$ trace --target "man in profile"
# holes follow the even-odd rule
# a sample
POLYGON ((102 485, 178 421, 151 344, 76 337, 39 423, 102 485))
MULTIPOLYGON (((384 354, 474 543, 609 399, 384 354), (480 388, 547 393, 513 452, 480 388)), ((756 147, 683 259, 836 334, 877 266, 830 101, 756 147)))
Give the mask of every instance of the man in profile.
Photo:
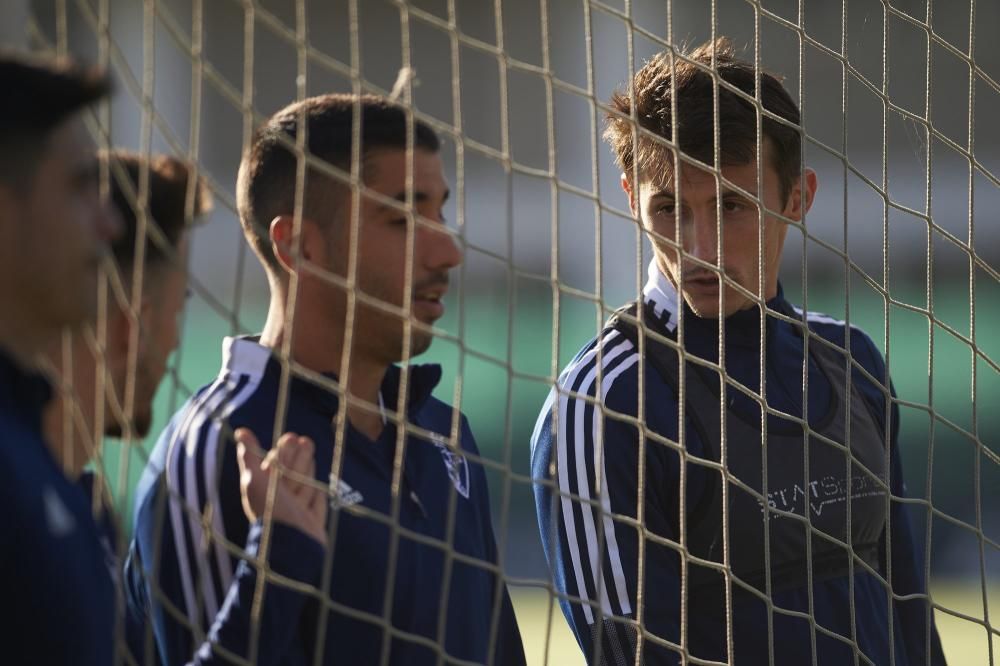
POLYGON ((262 442, 286 429, 314 440, 316 482, 330 488, 331 514, 325 538, 274 539, 266 556, 269 569, 308 587, 272 584, 256 631, 228 634, 234 655, 262 664, 387 664, 413 666, 458 660, 477 663, 524 664, 524 654, 510 599, 499 571, 484 471, 466 417, 431 395, 442 374, 437 365, 397 366, 429 348, 433 323, 442 316, 450 272, 462 258, 441 214, 448 195, 436 133, 421 121, 408 122, 406 109, 376 96, 324 95, 292 104, 271 117, 258 131, 241 165, 236 193, 242 226, 269 279, 272 302, 260 337, 227 338, 218 380, 199 391, 175 416, 156 446, 138 493, 134 553, 126 579, 148 599, 161 655, 166 664, 183 660, 203 632, 230 632, 232 613, 253 598, 234 605, 222 596, 256 568, 239 550, 259 553, 263 534, 240 507, 239 476, 233 432, 251 432, 262 442), (304 156, 296 158, 296 141, 304 141, 304 156), (357 197, 346 183, 356 177, 357 197))
POLYGON ((110 84, 104 74, 67 63, 0 54, 0 88, 8 92, 0 111, 0 401, 0 502, 5 512, 5 528, 0 539, 0 575, 8 609, 0 623, 0 639, 5 663, 110 664, 113 657, 114 591, 88 501, 75 480, 65 477, 43 435, 43 412, 52 390, 39 371, 40 355, 56 342, 65 327, 78 327, 95 315, 99 269, 120 223, 101 198, 98 161, 81 116, 85 108, 107 96, 110 84))
POLYGON ((46 431, 55 455, 70 478, 80 477, 84 464, 96 457, 102 439, 94 433, 98 426, 105 437, 146 438, 152 423, 152 404, 169 358, 179 341, 181 319, 188 292, 188 261, 191 224, 212 210, 210 191, 202 180, 192 181, 193 171, 183 160, 167 155, 156 155, 147 160, 129 151, 117 150, 101 155, 110 175, 111 200, 123 224, 123 233, 111 246, 116 272, 109 279, 108 311, 102 323, 71 332, 68 341, 59 340, 48 353, 53 366, 60 371, 64 392, 55 397, 46 414, 46 431), (143 201, 139 194, 141 171, 148 170, 148 189, 143 201), (145 218, 145 238, 139 239, 140 223, 145 218), (104 331, 104 340, 97 340, 97 328, 104 331), (141 250, 142 264, 136 264, 137 250, 141 250), (105 389, 101 395, 96 395, 98 385, 105 389))
MULTIPOLYGON (((107 565, 114 581, 120 579, 121 561, 118 544, 118 524, 103 480, 83 466, 98 457, 104 437, 146 438, 151 426, 153 401, 171 354, 179 342, 181 319, 188 291, 188 261, 191 225, 212 210, 211 195, 204 180, 194 178, 193 168, 180 159, 166 155, 154 155, 148 160, 133 152, 117 149, 99 155, 109 174, 111 200, 124 230, 110 248, 115 270, 109 271, 107 307, 103 319, 69 331, 46 351, 61 389, 46 409, 44 423, 47 441, 67 477, 80 480, 99 524, 107 565), (139 189, 143 170, 148 172, 145 197, 139 189)), ((124 637, 137 657, 143 653, 144 616, 127 615, 124 637)))

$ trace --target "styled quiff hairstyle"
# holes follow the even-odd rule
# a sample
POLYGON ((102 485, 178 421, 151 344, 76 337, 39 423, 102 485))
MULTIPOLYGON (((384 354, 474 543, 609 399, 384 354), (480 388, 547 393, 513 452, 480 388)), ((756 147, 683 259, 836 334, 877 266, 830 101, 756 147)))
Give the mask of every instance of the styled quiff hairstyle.
POLYGON ((211 193, 203 178, 193 182, 194 172, 191 166, 176 157, 165 155, 154 155, 147 160, 138 154, 122 150, 100 153, 100 159, 108 164, 110 174, 111 198, 123 222, 123 232, 112 245, 112 253, 126 280, 132 273, 137 249, 139 206, 145 206, 148 224, 157 226, 163 238, 148 229, 145 236, 144 263, 146 270, 155 269, 172 261, 184 231, 201 217, 209 213, 213 206, 211 193), (148 195, 141 201, 138 196, 141 173, 144 165, 148 166, 148 195))
MULTIPOLYGON (((360 108, 360 147, 362 178, 369 172, 364 163, 372 152, 381 149, 405 150, 407 146, 407 109, 385 98, 372 95, 328 94, 296 102, 277 112, 256 131, 251 147, 242 160, 237 183, 237 202, 244 233, 269 274, 280 274, 281 267, 273 251, 269 234, 270 223, 276 216, 294 214, 297 162, 295 151, 296 138, 304 118, 306 155, 349 174, 351 167, 356 103, 360 108)), ((303 202, 303 215, 320 224, 328 222, 334 215, 348 190, 347 186, 309 161, 307 165, 303 202)), ((439 138, 429 125, 414 118, 412 127, 414 148, 436 153, 440 148, 439 138)))
POLYGON ((103 70, 83 67, 66 60, 48 59, 0 50, 0 89, 5 91, 4 101, 0 106, 0 183, 19 191, 27 190, 26 184, 32 180, 41 157, 45 152, 50 133, 76 113, 109 94, 111 89, 110 82, 103 70))
POLYGON ((787 121, 783 122, 761 113, 762 139, 768 140, 772 165, 779 176, 783 203, 801 172, 800 111, 777 76, 755 69, 753 63, 738 59, 732 41, 723 37, 702 44, 682 57, 663 52, 650 59, 635 75, 629 90, 616 90, 610 101, 611 110, 607 115, 604 137, 614 151, 617 164, 631 181, 636 165, 641 177, 661 177, 670 173, 672 158, 669 148, 653 138, 639 133, 632 120, 633 104, 638 127, 667 140, 672 140, 674 123, 677 128, 676 146, 684 154, 709 165, 714 165, 715 136, 714 115, 714 90, 718 89, 719 149, 721 165, 738 165, 750 163, 756 155, 757 135, 756 87, 759 81, 759 99, 764 110, 787 121), (723 82, 745 94, 739 94, 726 87, 723 82), (672 100, 676 107, 676 119, 672 111, 672 100), (712 64, 713 51, 715 55, 714 70, 712 64))

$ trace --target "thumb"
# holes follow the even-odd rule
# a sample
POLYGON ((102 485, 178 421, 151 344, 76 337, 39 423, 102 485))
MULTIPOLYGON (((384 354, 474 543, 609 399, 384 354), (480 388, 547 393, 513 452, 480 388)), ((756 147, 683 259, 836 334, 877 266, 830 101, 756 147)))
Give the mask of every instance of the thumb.
POLYGON ((261 468, 264 453, 260 447, 259 443, 252 431, 246 428, 240 428, 235 431, 234 436, 237 443, 237 458, 241 471, 245 472, 246 470, 256 471, 261 468))

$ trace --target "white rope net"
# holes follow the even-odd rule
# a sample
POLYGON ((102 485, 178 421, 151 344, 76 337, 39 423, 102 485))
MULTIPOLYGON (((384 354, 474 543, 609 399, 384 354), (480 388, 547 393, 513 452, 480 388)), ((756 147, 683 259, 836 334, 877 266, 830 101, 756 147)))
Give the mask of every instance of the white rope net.
MULTIPOLYGON (((666 50, 680 63, 689 45, 729 35, 757 69, 779 73, 802 113, 803 158, 820 176, 817 198, 805 221, 790 225, 780 275, 788 301, 865 330, 885 357, 901 417, 900 451, 909 508, 931 610, 950 663, 995 663, 991 607, 1000 591, 996 583, 1000 525, 1000 417, 992 406, 1000 396, 1000 293, 1000 128, 1000 51, 992 34, 1000 15, 994 3, 741 1, 540 0, 529 2, 246 0, 41 0, 29 2, 28 43, 34 49, 81 57, 110 68, 118 84, 116 96, 95 113, 91 124, 100 145, 184 157, 211 186, 216 204, 212 217, 193 232, 189 277, 191 288, 182 341, 155 403, 153 436, 107 443, 95 462, 124 517, 118 555, 127 553, 132 494, 160 429, 185 400, 214 377, 222 336, 258 332, 268 307, 267 284, 238 227, 233 185, 239 160, 259 123, 291 101, 330 91, 390 95, 438 132, 452 196, 444 211, 465 258, 453 273, 447 316, 436 325, 434 345, 415 362, 440 362, 445 375, 435 394, 457 410, 449 444, 458 441, 457 409, 468 415, 490 486, 499 568, 512 592, 529 664, 584 662, 558 607, 561 600, 588 606, 595 617, 604 613, 607 526, 630 525, 641 532, 637 577, 648 575, 644 543, 666 545, 681 554, 683 584, 691 556, 685 541, 664 539, 644 528, 646 483, 638 483, 638 516, 607 512, 599 473, 584 474, 589 491, 566 492, 555 477, 534 478, 528 464, 532 426, 559 374, 617 307, 640 296, 652 250, 619 188, 620 170, 600 138, 609 98, 655 53, 666 50), (592 597, 568 595, 551 582, 538 533, 532 494, 538 484, 551 490, 553 507, 592 504, 597 552, 589 564, 597 581, 592 597)), ((413 537, 398 525, 406 434, 420 429, 401 423, 393 466, 394 505, 388 514, 365 513, 391 530, 384 611, 379 617, 327 602, 323 612, 350 614, 390 628, 399 539, 413 537)), ((641 593, 626 621, 640 639, 615 659, 598 648, 595 663, 636 663, 644 643, 671 645, 692 663, 710 663, 691 653, 685 604, 676 641, 647 631, 641 593)), ((649 430, 642 405, 635 419, 641 449, 670 446, 686 461, 686 434, 671 443, 649 430)), ((348 320, 362 303, 393 310, 357 290, 357 261, 341 284, 350 294, 348 320)), ((723 326, 717 363, 697 361, 731 391, 723 326)), ((121 302, 140 303, 142 282, 108 276, 121 302)), ((331 431, 335 474, 343 463, 346 413, 342 410, 331 431)), ((133 410, 134 379, 120 405, 98 418, 94 433, 133 410)), ((364 192, 357 153, 345 176, 355 211, 364 192)), ((316 626, 317 663, 336 662, 339 647, 325 642, 325 621, 316 626)), ((437 639, 422 639, 443 658, 446 608, 440 607, 437 639)), ((837 639, 855 647, 855 663, 874 663, 858 648, 858 627, 837 639)), ((806 612, 815 661, 817 638, 832 633, 806 612)), ((212 544, 222 541, 208 514, 187 517, 203 524, 212 544)), ((771 603, 766 617, 771 646, 780 608, 771 603)), ((722 426, 719 469, 727 470, 727 427, 722 426)), ((144 653, 123 659, 152 664, 152 630, 144 653)), ((703 166, 722 188, 719 156, 703 166)), ((309 371, 289 361, 285 348, 284 378, 309 371)), ((597 400, 595 423, 618 417, 597 400)), ((276 436, 289 407, 281 400, 275 407, 276 436)), ((410 210, 409 242, 424 222, 410 210)), ((742 583, 729 575, 727 609, 742 583)), ((765 414, 770 409, 759 393, 743 389, 765 414)), ((140 219, 140 236, 157 233, 155 223, 140 219)), ((454 567, 452 533, 440 544, 454 567)), ((765 468, 762 491, 752 491, 763 505, 769 494, 765 468)), ((189 622, 196 637, 208 630, 198 617, 189 622)), ((727 654, 733 653, 733 625, 726 621, 727 654)), ((141 181, 134 195, 141 211, 147 183, 141 181)), ((687 514, 682 470, 679 521, 687 514)), ((414 270, 409 257, 405 266, 408 293, 414 270)), ((389 630, 381 663, 390 663, 389 630)), ((405 397, 388 412, 406 413, 405 397)), ((760 349, 760 368, 774 351, 760 349)), ((238 556, 244 544, 223 543, 238 556)), ((616 455, 608 440, 599 455, 616 455)), ((129 360, 135 373, 137 339, 129 360)), ((605 380, 598 360, 596 384, 605 380)))

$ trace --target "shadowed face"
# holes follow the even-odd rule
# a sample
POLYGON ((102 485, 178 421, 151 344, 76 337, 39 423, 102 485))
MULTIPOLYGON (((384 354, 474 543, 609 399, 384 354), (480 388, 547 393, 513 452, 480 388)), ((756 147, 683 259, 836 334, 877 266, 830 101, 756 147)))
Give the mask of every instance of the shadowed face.
MULTIPOLYGON (((177 245, 177 262, 167 262, 147 269, 145 295, 140 315, 140 332, 136 359, 133 416, 134 435, 141 438, 148 435, 153 421, 153 403, 159 386, 166 372, 168 359, 179 344, 181 323, 188 292, 187 258, 189 253, 189 232, 184 232, 177 245)), ((120 404, 124 404, 125 376, 128 365, 126 357, 113 365, 123 370, 119 379, 116 383, 120 404)), ((110 417, 105 435, 116 437, 122 436, 123 430, 118 421, 110 417)), ((116 347, 127 355, 127 343, 116 347)), ((123 311, 118 316, 126 317, 123 311)))
POLYGON ((684 163, 661 183, 643 177, 635 191, 624 175, 621 184, 629 196, 633 214, 639 217, 652 241, 658 268, 673 284, 693 312, 703 318, 725 317, 754 305, 756 300, 737 289, 737 284, 751 294, 768 299, 777 294, 777 278, 787 225, 780 216, 799 221, 811 203, 816 184, 815 174, 808 169, 794 185, 786 200, 782 201, 780 179, 772 164, 766 146, 759 192, 757 162, 721 167, 722 181, 710 171, 684 163), (765 209, 760 211, 758 203, 739 190, 758 198, 765 209), (720 282, 719 268, 726 281, 720 282), (724 301, 720 310, 720 289, 724 301), (763 294, 759 284, 763 276, 763 294))
POLYGON ((73 119, 64 123, 51 133, 46 142, 46 147, 27 190, 5 199, 12 207, 4 217, 8 220, 3 233, 15 242, 5 243, 4 259, 12 275, 20 277, 15 294, 38 324, 56 332, 64 326, 76 326, 95 315, 97 303, 97 281, 100 265, 111 241, 121 230, 120 219, 110 206, 101 200, 99 189, 98 166, 93 147, 80 119, 73 119))

